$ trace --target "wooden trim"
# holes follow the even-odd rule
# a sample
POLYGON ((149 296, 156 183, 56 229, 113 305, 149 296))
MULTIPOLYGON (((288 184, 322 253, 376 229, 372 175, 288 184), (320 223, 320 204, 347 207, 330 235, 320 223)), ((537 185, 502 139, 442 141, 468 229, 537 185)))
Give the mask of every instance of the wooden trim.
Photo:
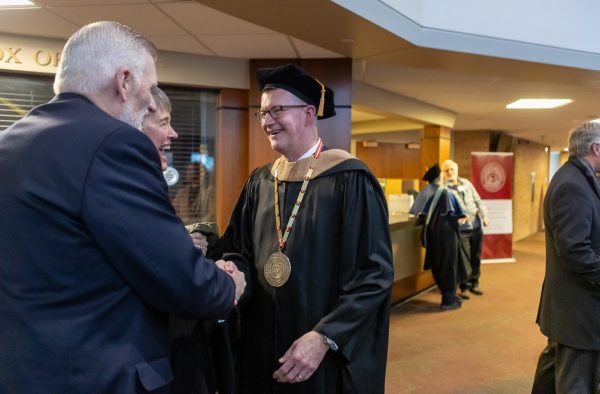
POLYGON ((361 142, 356 143, 356 156, 364 162, 377 177, 382 178, 394 178, 417 179, 421 178, 423 173, 420 163, 421 153, 419 149, 408 149, 405 143, 378 143, 376 147, 367 147, 361 142))
POLYGON ((216 201, 216 221, 221 233, 225 230, 238 197, 248 176, 248 91, 235 89, 223 89, 219 91, 217 114, 217 121, 218 127, 216 137, 216 178, 215 183, 217 200, 216 201))
POLYGON ((392 288, 392 293, 391 300, 392 304, 400 302, 415 295, 422 291, 434 286, 435 284, 431 271, 427 270, 394 282, 392 288))

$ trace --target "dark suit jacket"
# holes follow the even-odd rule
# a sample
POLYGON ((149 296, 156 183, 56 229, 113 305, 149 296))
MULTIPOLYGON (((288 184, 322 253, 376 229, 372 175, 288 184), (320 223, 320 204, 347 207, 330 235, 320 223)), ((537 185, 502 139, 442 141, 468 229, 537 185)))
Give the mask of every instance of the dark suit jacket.
POLYGON ((41 106, 0 134, 0 219, 0 393, 132 393, 167 389, 172 376, 168 360, 169 338, 168 313, 186 317, 214 319, 226 317, 233 306, 234 282, 195 248, 186 230, 171 206, 155 147, 143 133, 111 117, 81 95, 66 93, 41 106))
POLYGON ((565 345, 579 349, 600 351, 600 185, 590 166, 581 159, 572 156, 554 175, 544 201, 544 216, 546 231, 546 270, 538 315, 538 322, 543 333, 551 339, 565 345))

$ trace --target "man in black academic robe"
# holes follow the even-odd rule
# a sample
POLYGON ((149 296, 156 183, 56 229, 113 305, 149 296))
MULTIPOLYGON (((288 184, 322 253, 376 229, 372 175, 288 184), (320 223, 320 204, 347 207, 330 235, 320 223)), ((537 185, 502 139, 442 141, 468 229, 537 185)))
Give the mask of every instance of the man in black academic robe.
POLYGON ((423 243, 426 248, 424 269, 431 269, 436 284, 442 295, 440 307, 443 310, 449 310, 461 307, 461 302, 456 293, 457 286, 470 275, 470 267, 468 259, 460 242, 459 221, 465 221, 466 213, 450 190, 441 185, 437 188, 434 194, 430 196, 421 215, 426 218, 424 225, 423 243))
POLYGON ((387 353, 390 293, 393 278, 392 257, 386 201, 377 180, 362 162, 342 150, 321 150, 315 119, 333 116, 333 93, 296 66, 288 65, 283 67, 258 70, 259 85, 263 91, 261 110, 256 114, 274 149, 284 155, 275 162, 254 171, 243 189, 221 243, 222 250, 246 273, 248 285, 241 307, 242 332, 239 347, 238 387, 242 393, 383 393, 387 353), (277 176, 281 226, 284 232, 299 195, 304 194, 282 252, 289 257, 291 268, 289 278, 279 288, 268 283, 264 269, 270 255, 280 249, 275 216, 275 172, 277 176), (303 194, 303 181, 312 165, 314 169, 303 194))

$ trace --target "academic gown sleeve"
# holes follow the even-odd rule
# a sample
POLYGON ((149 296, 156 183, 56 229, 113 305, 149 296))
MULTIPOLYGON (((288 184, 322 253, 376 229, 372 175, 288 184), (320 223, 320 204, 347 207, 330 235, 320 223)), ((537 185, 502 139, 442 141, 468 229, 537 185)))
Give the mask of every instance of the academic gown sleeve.
POLYGON ((88 170, 82 201, 83 218, 95 241, 128 285, 149 305, 159 310, 181 316, 201 318, 221 318, 227 316, 233 306, 235 287, 232 279, 194 247, 190 237, 180 219, 176 216, 168 197, 167 188, 161 173, 155 148, 146 136, 129 128, 123 128, 112 133, 104 140, 88 170))
MULTIPOLYGON (((341 233, 340 275, 339 282, 340 292, 336 302, 330 313, 326 314, 313 329, 334 340, 338 346, 340 354, 349 362, 349 368, 359 386, 368 385, 368 371, 380 368, 385 369, 385 361, 387 346, 390 296, 393 279, 392 255, 387 207, 384 195, 376 180, 362 171, 352 171, 343 173, 346 185, 343 197, 343 216, 338 228, 341 233)), ((377 381, 377 372, 372 377, 377 381)))
POLYGON ((218 254, 222 254, 224 260, 229 260, 234 261, 238 269, 244 273, 246 278, 246 287, 243 295, 239 301, 241 305, 252 294, 254 283, 257 279, 252 268, 254 259, 252 233, 253 235, 253 222, 255 214, 257 201, 255 201, 258 188, 259 178, 262 171, 266 171, 265 167, 255 169, 249 177, 241 192, 233 211, 231 215, 230 221, 223 235, 219 240, 218 247, 218 254))

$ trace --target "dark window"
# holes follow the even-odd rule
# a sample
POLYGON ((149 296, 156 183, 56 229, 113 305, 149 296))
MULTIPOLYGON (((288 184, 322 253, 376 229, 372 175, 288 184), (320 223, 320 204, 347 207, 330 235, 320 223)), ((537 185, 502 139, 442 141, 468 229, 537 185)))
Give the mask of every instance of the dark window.
MULTIPOLYGON (((178 214, 186 224, 201 221, 215 221, 215 187, 214 182, 215 162, 216 108, 217 91, 208 90, 161 86, 170 98, 173 106, 172 117, 172 125, 180 137, 172 142, 169 158, 170 173, 179 175, 175 178, 166 176, 169 181, 169 194, 178 214)), ((31 109, 52 99, 53 95, 52 86, 54 77, 11 74, 0 74, 0 132, 27 114, 31 109)))
POLYGON ((0 132, 3 131, 13 123, 23 117, 33 108, 50 100, 54 95, 52 89, 53 78, 41 76, 23 76, 11 74, 0 74, 0 132))
POLYGON ((178 138, 172 142, 169 158, 169 166, 175 168, 179 175, 179 180, 169 188, 170 197, 178 214, 186 224, 201 221, 215 221, 215 150, 216 128, 216 107, 217 93, 212 91, 160 86, 170 98, 173 104, 172 119, 172 126, 178 134, 178 138))

